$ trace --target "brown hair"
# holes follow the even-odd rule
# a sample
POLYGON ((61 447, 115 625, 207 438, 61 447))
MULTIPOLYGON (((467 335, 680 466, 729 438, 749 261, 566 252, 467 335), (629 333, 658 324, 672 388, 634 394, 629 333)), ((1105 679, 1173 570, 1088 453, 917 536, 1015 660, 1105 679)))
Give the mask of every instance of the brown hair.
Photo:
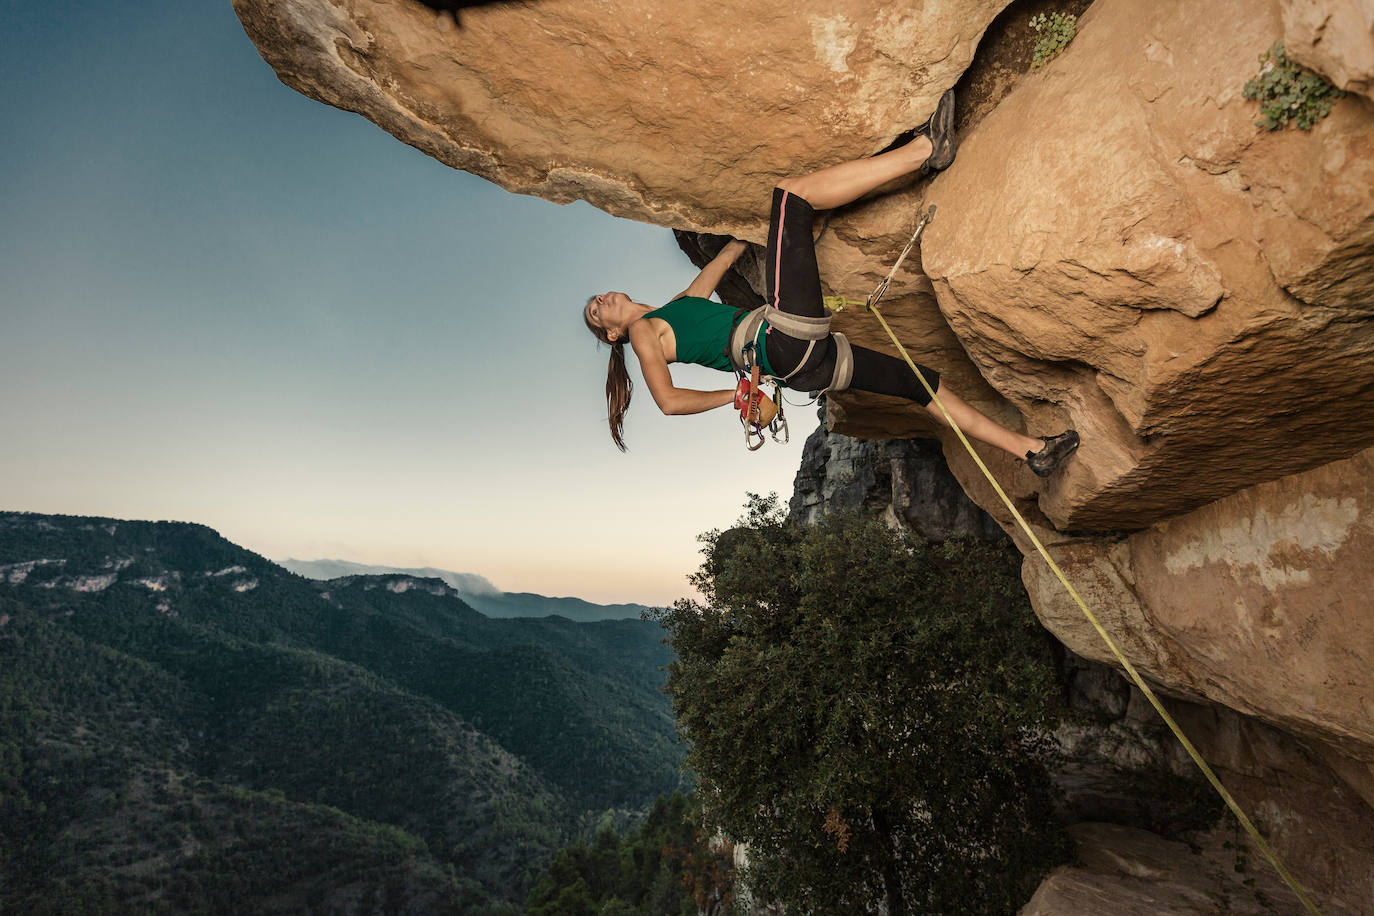
MULTIPOLYGON (((608 344, 611 348, 605 392, 608 411, 608 420, 611 436, 617 447, 623 452, 627 450, 623 437, 624 417, 631 400, 633 384, 626 368, 624 352, 626 337, 622 336, 618 341, 611 341, 605 329, 593 325, 590 320, 588 307, 584 306, 583 312, 584 322, 589 331, 601 342, 608 344)), ((588 299, 587 306, 591 303, 594 296, 588 299)))

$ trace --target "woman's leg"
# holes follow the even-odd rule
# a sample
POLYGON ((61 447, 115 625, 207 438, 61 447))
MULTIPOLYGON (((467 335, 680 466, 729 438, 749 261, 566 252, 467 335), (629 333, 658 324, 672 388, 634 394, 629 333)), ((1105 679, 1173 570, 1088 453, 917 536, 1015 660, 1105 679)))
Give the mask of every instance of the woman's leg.
MULTIPOLYGON (((943 414, 904 360, 859 346, 852 346, 854 369, 850 388, 896 396, 924 406, 940 423, 947 425, 943 414)), ((956 423, 969 435, 985 443, 1003 449, 1019 459, 1044 447, 1044 441, 1008 430, 963 401, 948 388, 935 370, 917 363, 919 369, 956 423)))
POLYGON ((765 264, 767 304, 793 314, 810 317, 824 317, 826 313, 823 306, 822 293, 812 234, 815 210, 805 198, 779 187, 774 189, 765 264))
POLYGON ((808 201, 815 210, 831 209, 852 202, 864 194, 890 181, 917 170, 932 153, 932 144, 925 136, 919 136, 906 145, 876 156, 847 162, 804 175, 782 180, 777 186, 808 201))
MULTIPOLYGON (((1040 451, 1046 444, 1043 440, 1014 432, 1004 427, 966 403, 941 383, 936 390, 937 396, 957 425, 968 435, 990 445, 1000 448, 1018 458, 1023 458, 1040 451)), ((941 424, 948 425, 942 411, 932 402, 926 404, 926 408, 941 424)))
MULTIPOLYGON (((932 153, 932 143, 926 136, 919 136, 911 142, 887 153, 841 164, 779 182, 774 194, 766 263, 769 304, 794 314, 816 317, 825 315, 811 231, 814 210, 839 207, 894 179, 918 169, 932 153)), ((949 424, 904 360, 854 345, 851 388, 900 397, 923 406, 942 424, 949 424)), ((942 383, 937 371, 918 365, 953 420, 966 434, 1021 459, 1048 448, 1046 441, 1009 430, 963 401, 942 383)), ((819 342, 799 374, 789 381, 789 387, 802 391, 826 388, 834 372, 836 355, 833 338, 819 342)), ((797 367, 807 344, 770 331, 766 347, 775 372, 787 372, 797 367)), ((1053 450, 1066 456, 1078 445, 1075 433, 1071 445, 1059 445, 1053 450)))
POLYGON ((887 182, 918 169, 931 154, 932 144, 926 136, 919 136, 904 146, 869 158, 851 161, 779 182, 774 190, 765 265, 768 304, 794 314, 819 318, 825 315, 812 235, 815 210, 833 208, 848 203, 887 182))
POLYGON ((918 169, 931 152, 931 142, 923 135, 900 148, 866 159, 856 160, 783 181, 774 190, 765 265, 768 304, 793 314, 822 318, 825 314, 812 234, 815 210, 835 207, 851 201, 886 182, 918 169))
MULTIPOLYGON (((899 397, 925 407, 941 424, 948 425, 943 414, 904 360, 860 346, 852 346, 853 372, 850 389, 899 397)), ((1018 459, 1039 451, 1046 445, 1041 439, 1030 437, 1005 428, 966 403, 948 388, 934 369, 918 364, 919 369, 954 420, 965 433, 985 443, 1003 449, 1018 459)), ((833 338, 824 342, 826 346, 820 359, 789 383, 789 387, 804 391, 824 389, 829 383, 834 372, 836 355, 833 338)), ((769 351, 778 350, 780 358, 796 361, 803 343, 783 337, 776 341, 769 339, 769 351)))

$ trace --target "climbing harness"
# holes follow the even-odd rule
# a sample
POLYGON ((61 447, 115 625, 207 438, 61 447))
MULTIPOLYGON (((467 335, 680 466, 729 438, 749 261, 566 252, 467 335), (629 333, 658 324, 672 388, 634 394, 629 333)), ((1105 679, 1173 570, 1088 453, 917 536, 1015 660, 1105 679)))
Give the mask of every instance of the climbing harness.
POLYGON ((832 335, 830 329, 832 316, 814 317, 795 315, 774 306, 764 305, 749 311, 737 322, 730 336, 727 354, 736 372, 747 372, 746 350, 754 344, 764 323, 793 339, 808 341, 807 348, 793 371, 777 379, 783 383, 794 376, 807 362, 818 342, 833 335, 836 346, 836 367, 826 391, 838 391, 848 388, 852 380, 853 360, 851 347, 846 337, 837 332, 832 335))
MULTIPOLYGON (((936 208, 933 204, 920 220, 910 240, 887 275, 863 304, 877 319, 960 441, 1030 541, 1129 676, 1161 717, 1188 754, 1286 884, 1293 890, 1308 911, 1319 916, 1320 912, 1299 883, 1290 873, 1154 693, 1096 618, 978 455, 963 432, 922 374, 877 307, 896 272, 935 214, 936 208)), ((856 302, 841 296, 826 298, 834 311, 856 302)))
POLYGON ((737 389, 736 408, 741 410, 741 421, 745 429, 746 447, 753 452, 763 445, 763 427, 769 428, 774 442, 787 443, 790 439, 783 407, 782 384, 797 374, 808 361, 818 342, 833 336, 836 347, 836 365, 826 392, 847 389, 852 381, 853 365, 852 349, 844 334, 830 332, 832 316, 814 317, 796 315, 766 304, 752 310, 739 310, 725 352, 740 379, 740 390, 747 384, 751 393, 747 404, 741 404, 741 397, 737 389), (762 374, 757 355, 757 338, 765 323, 794 339, 807 341, 807 347, 795 369, 783 376, 762 374), (759 398, 769 401, 760 388, 763 383, 772 383, 777 416, 771 419, 758 415, 759 398))

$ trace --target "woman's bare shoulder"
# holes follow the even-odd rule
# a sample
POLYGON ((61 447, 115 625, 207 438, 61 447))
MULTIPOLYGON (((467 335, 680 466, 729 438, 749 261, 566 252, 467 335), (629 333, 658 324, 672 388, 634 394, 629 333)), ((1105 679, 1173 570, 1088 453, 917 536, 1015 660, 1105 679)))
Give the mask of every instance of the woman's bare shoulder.
POLYGON ((656 352, 666 362, 672 362, 675 355, 672 329, 668 322, 658 317, 647 315, 630 324, 629 329, 630 341, 641 360, 645 358, 646 352, 656 352))

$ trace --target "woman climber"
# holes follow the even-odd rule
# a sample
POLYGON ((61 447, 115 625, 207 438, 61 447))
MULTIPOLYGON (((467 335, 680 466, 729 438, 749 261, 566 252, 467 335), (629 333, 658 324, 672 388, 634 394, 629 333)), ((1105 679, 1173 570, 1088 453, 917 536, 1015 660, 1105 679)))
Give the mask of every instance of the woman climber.
MULTIPOLYGON (((746 245, 738 240, 728 243, 681 295, 656 310, 618 291, 591 296, 582 313, 589 331, 612 347, 606 389, 611 437, 624 451, 623 424, 633 388, 625 366, 624 347, 627 340, 634 349, 653 399, 665 414, 692 414, 738 402, 736 389, 702 391, 675 387, 668 368, 671 362, 694 363, 728 371, 741 368, 741 354, 749 348, 763 371, 799 391, 854 389, 900 397, 923 406, 943 424, 944 418, 904 360, 850 344, 840 335, 829 333, 812 236, 814 211, 841 206, 894 179, 918 170, 924 175, 949 167, 957 148, 953 130, 953 89, 941 98, 934 115, 910 142, 884 153, 783 180, 774 188, 766 255, 767 304, 756 322, 740 322, 743 312, 708 299, 746 245)), ((1033 438, 1005 428, 961 400, 943 384, 936 370, 918 367, 952 417, 967 434, 1025 460, 1034 473, 1045 478, 1078 447, 1079 437, 1072 429, 1051 437, 1033 438)))

